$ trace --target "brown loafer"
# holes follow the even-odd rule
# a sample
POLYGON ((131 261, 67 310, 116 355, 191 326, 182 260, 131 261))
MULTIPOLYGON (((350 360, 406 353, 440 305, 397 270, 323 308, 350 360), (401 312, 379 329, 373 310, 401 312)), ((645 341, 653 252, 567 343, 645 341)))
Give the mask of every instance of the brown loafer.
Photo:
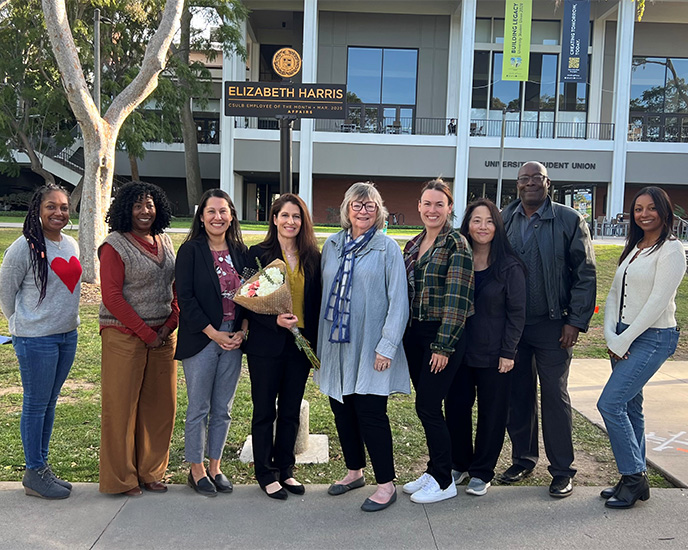
POLYGON ((129 490, 121 493, 121 495, 131 497, 137 497, 142 495, 143 494, 141 489, 139 486, 135 486, 129 490))
POLYGON ((168 488, 163 482, 159 481, 148 483, 144 483, 143 486, 145 490, 156 493, 163 493, 167 492, 168 488))

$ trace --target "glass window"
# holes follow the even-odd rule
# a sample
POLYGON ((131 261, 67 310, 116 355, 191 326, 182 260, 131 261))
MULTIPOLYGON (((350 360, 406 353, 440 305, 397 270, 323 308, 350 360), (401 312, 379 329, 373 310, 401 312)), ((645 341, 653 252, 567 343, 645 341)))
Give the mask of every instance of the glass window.
POLYGON ((414 105, 416 101, 417 50, 385 49, 383 57, 382 88, 382 103, 389 104, 399 104, 414 105))
POLYGON ((487 43, 491 42, 491 19, 481 19, 476 19, 475 36, 475 42, 487 43))
POLYGON ((494 43, 503 44, 504 42, 504 19, 494 19, 494 24, 493 28, 494 32, 494 43))
POLYGON ((362 103, 380 103, 381 96, 382 50, 375 48, 349 48, 349 53, 347 77, 347 91, 354 94, 362 103))
POLYGON ((526 83, 525 90, 525 109, 534 111, 539 110, 544 110, 553 111, 555 107, 555 100, 557 73, 557 60, 558 56, 555 54, 537 54, 531 53, 529 68, 529 79, 526 83))
POLYGON ((554 45, 558 45, 559 43, 561 33, 560 28, 560 21, 533 21, 531 28, 531 44, 554 45))
POLYGON ((479 109, 486 109, 487 105, 489 82, 489 72, 490 52, 482 51, 476 51, 474 54, 474 68, 472 98, 472 108, 479 109))
POLYGON ((493 82, 490 106, 491 110, 501 110, 505 107, 511 110, 520 110, 520 82, 516 81, 504 81, 501 79, 503 54, 500 52, 494 52, 492 78, 493 82))
POLYGON ((688 95, 688 59, 667 58, 667 69, 666 104, 665 108, 666 112, 679 113, 683 113, 688 112, 688 107, 687 103, 688 95))
POLYGON ((632 67, 631 98, 630 107, 631 111, 639 111, 660 112, 664 112, 664 96, 666 76, 666 58, 634 58, 632 67))

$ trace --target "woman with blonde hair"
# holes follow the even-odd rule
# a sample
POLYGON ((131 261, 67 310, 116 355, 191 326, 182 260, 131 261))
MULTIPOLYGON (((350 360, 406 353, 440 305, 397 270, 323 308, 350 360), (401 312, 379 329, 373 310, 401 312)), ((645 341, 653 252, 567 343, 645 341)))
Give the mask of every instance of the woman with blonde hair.
POLYGON ((404 263, 398 243, 381 232, 388 214, 378 191, 371 182, 354 183, 347 191, 340 208, 342 231, 328 238, 322 249, 322 269, 323 289, 318 340, 318 352, 322 367, 313 375, 322 392, 329 396, 348 472, 344 478, 331 485, 328 491, 329 495, 340 495, 365 485, 363 470, 366 464, 365 451, 368 450, 377 482, 377 491, 360 506, 365 511, 372 512, 385 509, 396 500, 392 436, 387 410, 388 396, 394 393, 410 393, 408 366, 401 342, 408 317, 408 304, 404 263))

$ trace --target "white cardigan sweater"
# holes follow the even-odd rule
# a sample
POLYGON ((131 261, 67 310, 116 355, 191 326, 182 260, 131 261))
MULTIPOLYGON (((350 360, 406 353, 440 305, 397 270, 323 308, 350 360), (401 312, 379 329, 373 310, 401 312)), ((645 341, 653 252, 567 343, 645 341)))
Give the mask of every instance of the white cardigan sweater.
POLYGON ((631 260, 638 250, 636 246, 618 267, 605 305, 604 332, 608 348, 621 358, 626 353, 635 339, 649 328, 670 328, 676 326, 675 313, 675 294, 686 270, 686 256, 683 244, 677 240, 668 240, 657 250, 650 253, 651 248, 644 249, 632 263, 631 260), (630 326, 621 334, 617 335, 616 330, 622 293, 624 297, 621 322, 630 326), (626 271, 625 288, 622 282, 626 271))

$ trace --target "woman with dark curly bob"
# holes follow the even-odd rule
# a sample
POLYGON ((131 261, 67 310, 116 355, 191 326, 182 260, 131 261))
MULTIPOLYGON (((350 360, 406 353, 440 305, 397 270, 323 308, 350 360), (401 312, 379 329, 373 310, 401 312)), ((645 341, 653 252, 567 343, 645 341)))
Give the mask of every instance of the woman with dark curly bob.
POLYGON ((99 249, 102 300, 99 317, 102 346, 101 378, 102 394, 100 473, 100 492, 137 496, 142 494, 141 487, 154 493, 165 493, 168 489, 162 481, 167 465, 176 409, 176 363, 174 359, 176 339, 173 333, 177 326, 179 313, 174 287, 175 255, 171 239, 162 232, 170 225, 171 211, 166 195, 156 185, 135 181, 120 187, 106 218, 111 230, 99 249))

